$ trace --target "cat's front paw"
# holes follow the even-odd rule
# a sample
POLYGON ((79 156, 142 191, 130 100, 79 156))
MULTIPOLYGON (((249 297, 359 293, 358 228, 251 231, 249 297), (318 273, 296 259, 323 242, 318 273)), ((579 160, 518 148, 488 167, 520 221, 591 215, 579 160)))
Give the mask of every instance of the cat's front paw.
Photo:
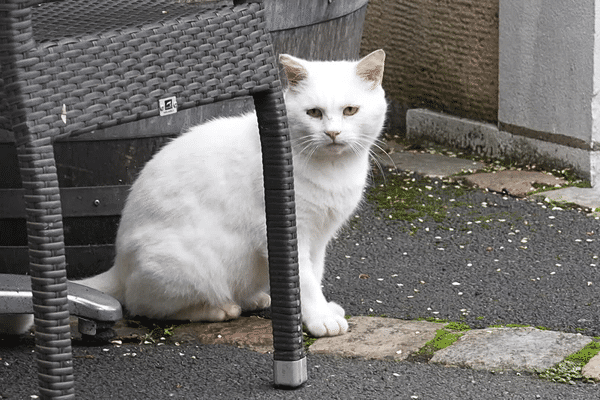
POLYGON ((346 333, 348 329, 348 323, 344 316, 345 314, 343 308, 334 302, 330 302, 323 310, 313 310, 304 313, 303 321, 310 334, 315 337, 334 336, 340 335, 346 333))

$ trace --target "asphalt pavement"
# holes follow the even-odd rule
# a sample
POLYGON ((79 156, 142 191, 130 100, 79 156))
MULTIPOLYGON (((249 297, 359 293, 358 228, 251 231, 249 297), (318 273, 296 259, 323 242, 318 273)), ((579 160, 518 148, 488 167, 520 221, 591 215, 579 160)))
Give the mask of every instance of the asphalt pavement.
MULTIPOLYGON (((600 304, 597 300, 600 283, 600 219, 584 210, 530 196, 521 198, 480 188, 470 189, 447 178, 425 178, 408 165, 403 165, 404 173, 375 178, 373 188, 405 182, 407 193, 417 186, 429 211, 417 217, 397 218, 392 203, 378 202, 369 194, 361 208, 331 244, 327 258, 327 272, 323 284, 326 296, 342 305, 350 316, 375 316, 405 320, 438 319, 460 322, 474 329, 500 325, 527 325, 553 331, 600 336, 600 304)), ((293 392, 272 388, 272 356, 230 346, 191 342, 143 345, 136 342, 96 345, 74 341, 74 352, 78 399, 161 399, 174 398, 197 399, 444 399, 590 399, 598 396, 600 389, 595 383, 560 384, 541 379, 534 372, 494 371, 445 366, 412 359, 400 362, 341 357, 334 354, 308 354, 308 383, 293 392)), ((36 375, 32 338, 23 337, 18 339, 0 338, 0 398, 21 399, 36 398, 36 375)))
MULTIPOLYGON (((369 361, 318 355, 308 355, 309 381, 302 387, 293 391, 279 390, 272 387, 272 356, 230 346, 185 344, 181 346, 127 346, 75 347, 76 390, 80 399, 250 399, 449 399, 506 399, 587 400, 597 397, 599 388, 592 384, 566 385, 544 381, 532 375, 512 372, 496 373, 410 362, 369 361)), ((2 381, 2 398, 15 399, 31 399, 36 394, 35 385, 34 358, 29 346, 0 348, 3 354, 2 381)))
POLYGON ((501 324, 524 324, 600 337, 600 304, 597 300, 600 283, 600 221, 580 211, 563 209, 528 199, 519 199, 479 190, 468 191, 459 196, 433 183, 431 194, 449 206, 448 215, 439 223, 426 216, 410 222, 388 219, 385 211, 378 212, 373 204, 367 203, 334 242, 327 258, 328 273, 324 281, 325 291, 330 298, 344 305, 347 315, 383 315, 394 318, 409 319, 434 317, 467 323, 472 327, 484 327, 501 324))

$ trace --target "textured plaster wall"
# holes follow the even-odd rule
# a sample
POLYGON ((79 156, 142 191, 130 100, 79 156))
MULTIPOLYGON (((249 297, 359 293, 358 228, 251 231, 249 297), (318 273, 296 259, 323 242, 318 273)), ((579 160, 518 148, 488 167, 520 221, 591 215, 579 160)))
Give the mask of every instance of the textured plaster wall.
POLYGON ((361 51, 363 55, 377 48, 383 48, 387 54, 384 86, 396 109, 395 118, 404 118, 402 111, 412 108, 425 108, 481 121, 496 122, 498 105, 498 0, 370 0, 364 28, 361 51))

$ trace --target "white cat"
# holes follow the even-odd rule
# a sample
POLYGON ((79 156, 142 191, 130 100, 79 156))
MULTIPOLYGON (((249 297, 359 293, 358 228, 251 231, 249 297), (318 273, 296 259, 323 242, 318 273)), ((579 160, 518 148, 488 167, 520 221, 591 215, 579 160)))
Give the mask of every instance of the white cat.
MULTIPOLYGON (((255 113, 215 120, 196 127, 168 144, 149 161, 134 184, 123 211, 116 242, 117 254, 114 267, 102 274, 79 282, 110 294, 118 299, 131 314, 160 319, 203 321, 218 321, 237 318, 243 310, 263 309, 270 305, 261 157, 258 128, 255 113)), ((344 334, 348 328, 342 307, 326 300, 321 288, 327 243, 352 214, 361 200, 370 168, 369 159, 370 149, 382 130, 387 106, 381 85, 385 54, 380 49, 356 62, 310 62, 282 54, 280 60, 289 82, 285 97, 292 143, 296 197, 299 262, 303 323, 311 334, 318 337, 344 334)))

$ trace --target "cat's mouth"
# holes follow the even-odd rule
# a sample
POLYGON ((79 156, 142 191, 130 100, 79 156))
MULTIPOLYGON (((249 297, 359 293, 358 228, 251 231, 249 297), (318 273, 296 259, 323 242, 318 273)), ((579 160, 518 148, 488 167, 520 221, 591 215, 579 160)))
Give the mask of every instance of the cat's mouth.
POLYGON ((347 147, 344 143, 333 142, 326 145, 325 148, 329 153, 337 155, 340 154, 345 151, 347 147))

